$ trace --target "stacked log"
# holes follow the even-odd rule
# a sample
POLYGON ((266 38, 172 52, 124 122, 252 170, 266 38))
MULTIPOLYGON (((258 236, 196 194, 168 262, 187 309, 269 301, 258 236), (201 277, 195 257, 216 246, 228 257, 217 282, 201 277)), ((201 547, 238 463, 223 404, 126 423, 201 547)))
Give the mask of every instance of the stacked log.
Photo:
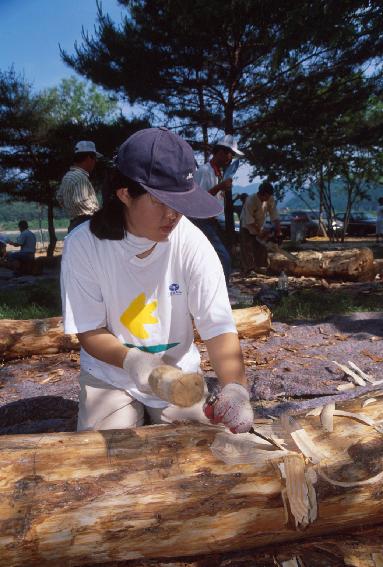
POLYGON ((353 400, 338 408, 296 418, 285 416, 280 420, 254 424, 256 434, 233 435, 215 426, 177 424, 125 430, 37 435, 4 436, 0 441, 0 566, 94 565, 114 561, 195 556, 228 552, 284 543, 314 540, 341 530, 383 524, 382 486, 383 474, 382 394, 374 391, 374 398, 353 400))
POLYGON ((376 267, 371 249, 367 248, 362 248, 358 249, 346 249, 339 251, 302 251, 295 254, 296 263, 281 254, 270 255, 270 270, 277 273, 284 271, 290 275, 298 276, 341 279, 347 281, 368 281, 373 280, 376 274, 376 267))
MULTIPOLYGON (((5 361, 30 356, 34 354, 52 354, 80 349, 76 335, 64 335, 61 316, 37 320, 0 320, 0 359, 5 361)), ((233 310, 233 315, 241 338, 256 338, 269 334, 271 329, 271 314, 269 308, 262 306, 257 306, 244 309, 233 310)))

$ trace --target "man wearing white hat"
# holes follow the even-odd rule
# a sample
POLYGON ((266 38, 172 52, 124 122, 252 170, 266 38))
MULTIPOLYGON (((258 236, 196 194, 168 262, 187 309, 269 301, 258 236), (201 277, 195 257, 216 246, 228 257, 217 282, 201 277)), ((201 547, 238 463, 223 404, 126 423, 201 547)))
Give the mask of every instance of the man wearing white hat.
MULTIPOLYGON (((234 157, 242 157, 244 154, 238 148, 237 144, 232 135, 226 135, 216 142, 212 151, 212 157, 210 161, 199 167, 195 173, 195 180, 200 186, 218 199, 223 201, 225 192, 231 191, 233 181, 231 177, 224 179, 224 174, 225 170, 230 164, 234 157)), ((220 228, 216 218, 209 219, 192 219, 193 223, 205 234, 215 249, 221 261, 224 270, 226 281, 228 284, 231 271, 231 260, 230 255, 222 241, 220 234, 220 228)))
POLYGON ((99 209, 99 205, 95 191, 89 179, 89 175, 94 170, 97 159, 103 156, 96 151, 96 147, 93 141, 80 141, 75 144, 73 165, 70 169, 64 176, 62 180, 56 196, 59 203, 70 219, 70 223, 68 229, 68 233, 77 226, 90 218, 99 209))

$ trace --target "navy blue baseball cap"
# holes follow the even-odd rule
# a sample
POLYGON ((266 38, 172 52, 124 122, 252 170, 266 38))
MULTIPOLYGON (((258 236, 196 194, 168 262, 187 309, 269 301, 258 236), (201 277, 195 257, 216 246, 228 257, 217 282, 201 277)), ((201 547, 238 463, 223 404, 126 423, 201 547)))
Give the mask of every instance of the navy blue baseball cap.
POLYGON ((194 174, 196 168, 194 154, 190 145, 178 135, 163 127, 140 130, 129 137, 120 147, 117 156, 117 166, 122 174, 140 184, 143 188, 168 207, 188 217, 197 218, 207 218, 222 214, 223 208, 219 200, 200 187, 194 180, 194 174))

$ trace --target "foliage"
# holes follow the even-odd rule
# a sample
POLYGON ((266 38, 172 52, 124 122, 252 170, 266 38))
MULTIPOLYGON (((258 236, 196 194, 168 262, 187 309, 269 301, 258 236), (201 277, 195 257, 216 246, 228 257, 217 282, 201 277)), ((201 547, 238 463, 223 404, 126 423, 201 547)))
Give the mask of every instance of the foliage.
MULTIPOLYGON (((224 131, 241 135, 247 147, 247 157, 257 173, 268 175, 271 171, 280 178, 286 173, 297 182, 308 175, 317 177, 323 165, 327 165, 336 148, 344 147, 343 132, 338 126, 345 113, 364 112, 367 98, 380 92, 375 88, 383 46, 383 37, 381 33, 382 4, 377 0, 336 0, 288 2, 252 0, 119 0, 127 15, 119 26, 99 8, 98 24, 93 36, 84 33, 81 45, 76 44, 74 54, 63 53, 64 60, 78 71, 98 84, 123 94, 132 102, 139 102, 160 119, 177 128, 192 140, 196 149, 203 149, 207 158, 209 141, 224 131), (372 63, 368 75, 364 71, 372 63)), ((325 199, 324 184, 321 180, 322 194, 325 199)), ((330 168, 324 175, 330 176, 330 168)))
POLYGON ((96 124, 101 122, 106 123, 112 122, 118 118, 118 109, 116 97, 109 94, 104 94, 92 84, 88 84, 73 77, 62 80, 60 84, 56 87, 47 89, 40 94, 49 103, 51 117, 54 124, 61 123, 82 123, 86 125, 96 124))
MULTIPOLYGON (((26 201, 33 201, 46 206, 50 241, 48 255, 53 254, 56 239, 53 221, 54 208, 56 204, 55 193, 60 180, 72 161, 74 143, 82 139, 90 139, 95 141, 98 148, 104 155, 112 156, 125 137, 148 124, 143 120, 128 120, 121 116, 113 117, 113 105, 110 98, 97 93, 93 88, 87 89, 77 81, 64 81, 57 90, 36 94, 22 76, 17 75, 13 69, 6 72, 0 72, 0 192, 9 194, 15 199, 26 201), (77 112, 78 120, 66 120, 68 116, 63 113, 63 98, 66 93, 73 97, 67 100, 68 108, 77 112), (80 104, 78 98, 82 92, 90 97, 80 104), (95 113, 98 108, 103 114, 98 118, 95 113)), ((96 184, 102 184, 104 173, 102 165, 96 171, 96 184)))

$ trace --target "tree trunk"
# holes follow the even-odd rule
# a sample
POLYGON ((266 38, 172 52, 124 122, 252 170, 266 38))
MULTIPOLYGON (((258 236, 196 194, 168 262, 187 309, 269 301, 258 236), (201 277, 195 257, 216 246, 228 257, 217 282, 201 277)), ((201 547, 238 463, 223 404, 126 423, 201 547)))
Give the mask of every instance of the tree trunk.
MULTIPOLYGON (((48 221, 48 225, 49 243, 47 251, 47 257, 53 257, 55 248, 56 247, 57 239, 54 226, 53 200, 52 199, 48 202, 47 209, 48 221)), ((49 186, 47 191, 53 191, 49 186)))
MULTIPOLYGON (((0 320, 0 359, 5 361, 30 356, 34 354, 50 354, 79 349, 79 344, 76 335, 64 335, 61 316, 37 320, 0 320)), ((269 334, 271 327, 271 314, 268 308, 263 306, 256 306, 248 308, 233 310, 233 314, 238 330, 240 338, 256 338, 269 334)))
POLYGON ((376 274, 376 269, 372 251, 368 248, 363 248, 359 249, 347 249, 335 251, 327 251, 323 252, 315 251, 303 251, 296 254, 297 262, 295 263, 280 254, 270 256, 270 268, 275 274, 284 271, 290 275, 297 276, 311 276, 323 278, 332 278, 355 281, 369 281, 373 280, 376 274))
MULTIPOLYGON (((255 427, 277 443, 285 443, 286 451, 278 449, 252 434, 234 435, 213 426, 187 425, 156 426, 114 431, 7 436, 0 438, 0 563, 1 567, 99 564, 108 561, 189 556, 248 549, 312 539, 360 526, 383 524, 382 485, 383 443, 378 421, 368 426, 346 416, 335 417, 334 431, 326 434, 318 416, 305 416, 299 423, 288 417, 255 427), (311 439, 302 440, 302 426, 311 439), (218 456, 226 455, 231 464, 225 464, 218 456)), ((382 416, 382 398, 375 393, 376 400, 361 409, 361 399, 346 403, 343 409, 356 411, 377 420, 382 416)))

